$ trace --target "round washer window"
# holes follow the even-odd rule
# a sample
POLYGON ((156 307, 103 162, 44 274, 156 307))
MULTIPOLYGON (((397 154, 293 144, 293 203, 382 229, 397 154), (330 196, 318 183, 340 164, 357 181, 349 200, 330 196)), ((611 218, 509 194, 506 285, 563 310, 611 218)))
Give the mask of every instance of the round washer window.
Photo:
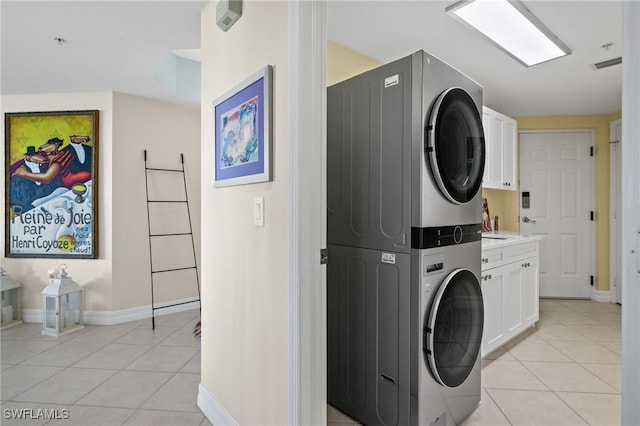
POLYGON ((428 365, 434 378, 442 385, 452 388, 459 386, 466 380, 475 365, 481 346, 484 316, 482 295, 480 285, 474 274, 466 269, 457 269, 449 274, 441 284, 434 298, 424 327, 425 353, 428 365))
POLYGON ((460 205, 471 201, 481 187, 485 161, 485 143, 481 117, 473 100, 467 92, 460 88, 450 88, 441 94, 436 101, 432 110, 428 130, 428 144, 427 149, 434 177, 442 193, 452 202, 460 205))

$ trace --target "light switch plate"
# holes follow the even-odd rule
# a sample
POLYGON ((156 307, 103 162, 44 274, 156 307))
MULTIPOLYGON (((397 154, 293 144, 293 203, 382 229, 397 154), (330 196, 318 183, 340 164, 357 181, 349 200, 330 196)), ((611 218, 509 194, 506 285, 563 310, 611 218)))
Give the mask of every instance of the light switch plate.
POLYGON ((260 227, 264 227, 264 197, 255 197, 253 205, 254 215, 253 213, 254 221, 254 226, 260 227))

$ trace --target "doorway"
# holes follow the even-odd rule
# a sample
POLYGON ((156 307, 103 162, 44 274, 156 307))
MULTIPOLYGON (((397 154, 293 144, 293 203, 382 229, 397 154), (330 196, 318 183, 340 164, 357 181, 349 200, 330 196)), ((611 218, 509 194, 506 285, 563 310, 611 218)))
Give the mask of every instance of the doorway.
POLYGON ((591 298, 594 281, 594 236, 593 183, 593 132, 586 130, 556 131, 520 132, 520 224, 520 232, 542 235, 543 239, 540 243, 540 297, 569 298, 591 298))

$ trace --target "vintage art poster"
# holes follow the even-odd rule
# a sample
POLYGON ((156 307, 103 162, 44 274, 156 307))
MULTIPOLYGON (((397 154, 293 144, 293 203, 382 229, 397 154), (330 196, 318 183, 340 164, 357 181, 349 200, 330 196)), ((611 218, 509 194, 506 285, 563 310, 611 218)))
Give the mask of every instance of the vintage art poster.
POLYGON ((6 257, 97 258, 97 213, 98 187, 97 183, 98 131, 98 110, 81 111, 12 113, 5 113, 5 253, 6 257))

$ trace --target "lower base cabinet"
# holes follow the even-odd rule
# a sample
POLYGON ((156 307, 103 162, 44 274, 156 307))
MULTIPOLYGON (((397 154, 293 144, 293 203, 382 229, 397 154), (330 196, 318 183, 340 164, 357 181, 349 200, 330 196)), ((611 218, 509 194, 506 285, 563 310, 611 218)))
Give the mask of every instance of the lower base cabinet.
POLYGON ((522 243, 529 245, 525 247, 519 247, 515 250, 513 245, 483 251, 483 266, 481 280, 484 302, 484 329, 481 353, 483 357, 501 346, 518 335, 537 322, 539 317, 538 241, 522 243), (488 259, 496 259, 494 262, 488 259))

